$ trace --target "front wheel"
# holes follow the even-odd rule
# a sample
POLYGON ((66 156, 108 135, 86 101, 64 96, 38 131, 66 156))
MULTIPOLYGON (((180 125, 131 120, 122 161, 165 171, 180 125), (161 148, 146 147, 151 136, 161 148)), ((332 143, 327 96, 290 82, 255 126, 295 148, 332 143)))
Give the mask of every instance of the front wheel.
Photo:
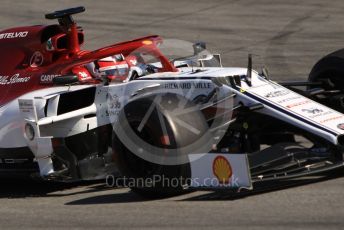
POLYGON ((114 126, 113 145, 113 151, 119 169, 124 177, 124 183, 137 193, 146 197, 155 198, 177 195, 185 192, 184 188, 188 185, 188 181, 191 175, 187 154, 208 147, 210 138, 206 135, 208 127, 203 115, 200 111, 196 110, 182 114, 181 116, 174 116, 175 111, 178 106, 182 105, 189 108, 195 106, 185 98, 172 94, 168 94, 160 97, 159 103, 156 103, 156 97, 149 97, 137 100, 130 103, 125 106, 119 118, 119 122, 114 126), (208 143, 203 146, 196 144, 196 142, 203 143, 208 143), (186 147, 187 151, 181 150, 186 147))

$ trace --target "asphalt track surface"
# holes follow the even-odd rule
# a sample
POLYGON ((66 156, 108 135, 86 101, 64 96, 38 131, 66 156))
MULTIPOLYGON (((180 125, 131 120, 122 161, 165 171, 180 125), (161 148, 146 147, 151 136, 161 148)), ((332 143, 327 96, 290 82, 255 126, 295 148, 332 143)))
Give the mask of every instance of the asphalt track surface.
MULTIPOLYGON (((0 179, 0 229, 73 228, 106 228, 115 229, 120 228, 189 229, 343 229, 344 219, 343 172, 337 172, 328 178, 315 181, 299 181, 286 185, 281 185, 284 189, 263 189, 257 193, 238 195, 208 192, 196 192, 172 198, 152 201, 142 199, 125 188, 109 189, 101 183, 84 183, 65 185, 0 179)), ((344 46, 344 4, 342 0, 322 1, 249 0, 237 1, 182 0, 166 1, 151 0, 119 1, 82 1, 88 12, 75 17, 84 28, 86 35, 86 47, 92 49, 104 45, 151 34, 159 34, 165 38, 181 39, 192 42, 198 40, 206 41, 209 49, 222 53, 224 64, 228 66, 245 66, 248 52, 254 54, 254 66, 258 69, 264 65, 268 67, 271 77, 276 80, 297 79, 306 78, 313 64, 322 56, 344 46)), ((80 5, 81 1, 43 1, 39 0, 25 1, 2 0, 0 10, 0 28, 46 23, 43 14, 51 11, 80 5)))

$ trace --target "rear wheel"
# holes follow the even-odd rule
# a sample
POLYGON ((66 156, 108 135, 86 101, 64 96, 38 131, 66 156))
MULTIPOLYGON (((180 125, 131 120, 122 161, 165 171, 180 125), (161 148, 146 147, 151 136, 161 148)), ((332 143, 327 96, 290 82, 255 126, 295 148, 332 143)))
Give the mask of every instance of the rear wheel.
POLYGON ((317 82, 322 83, 322 88, 328 91, 334 91, 329 93, 322 97, 316 98, 322 103, 334 109, 339 111, 344 112, 344 49, 341 49, 330 54, 324 57, 317 62, 312 69, 309 75, 308 81, 313 82, 317 82), (335 92, 335 90, 339 92, 335 92))
POLYGON ((326 86, 332 88, 332 87, 344 89, 344 49, 343 49, 336 51, 324 57, 317 62, 312 69, 309 75, 309 81, 313 82, 325 80, 329 79, 332 81, 333 85, 328 85, 326 86))

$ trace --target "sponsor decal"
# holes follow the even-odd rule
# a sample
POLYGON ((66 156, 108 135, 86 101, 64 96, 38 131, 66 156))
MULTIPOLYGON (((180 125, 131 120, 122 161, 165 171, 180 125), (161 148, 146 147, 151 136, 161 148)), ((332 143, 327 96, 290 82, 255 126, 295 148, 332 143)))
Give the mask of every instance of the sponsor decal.
POLYGON ((188 154, 190 164, 191 172, 191 180, 190 187, 228 188, 232 187, 233 188, 251 188, 251 178, 249 172, 249 168, 246 154, 225 154, 216 153, 212 154, 202 153, 196 154, 188 154), (224 172, 223 173, 221 177, 220 172, 224 172), (220 183, 226 181, 228 183, 220 183))
POLYGON ((51 74, 53 75, 41 75, 40 80, 41 83, 51 83, 55 77, 58 77, 62 75, 57 75, 51 74))
POLYGON ((323 109, 313 108, 315 107, 307 109, 302 109, 301 111, 305 113, 308 113, 309 114, 308 118, 315 119, 313 118, 321 117, 329 115, 333 113, 333 111, 329 110, 331 111, 324 111, 323 109))
POLYGON ((335 120, 343 118, 343 115, 339 115, 339 116, 332 117, 324 120, 321 120, 320 123, 325 123, 335 120))
POLYGON ((310 116, 308 117, 312 119, 319 117, 331 114, 334 112, 332 111, 325 111, 327 112, 323 112, 310 116))
POLYGON ((89 75, 85 72, 81 71, 77 73, 79 74, 78 75, 82 78, 87 78, 89 75))
POLYGON ((28 35, 28 31, 23 31, 21 32, 16 32, 8 33, 4 33, 0 34, 0 39, 5 39, 20 38, 24 38, 28 35))
POLYGON ((337 125, 337 129, 338 128, 342 130, 344 130, 344 123, 341 123, 337 125))
POLYGON ((30 79, 30 77, 20 77, 20 75, 18 74, 14 74, 14 75, 10 77, 11 76, 0 76, 0 85, 4 85, 20 83, 25 83, 29 81, 30 79))
POLYGON ((311 114, 318 114, 323 112, 323 110, 315 108, 310 108, 308 109, 302 109, 302 112, 305 112, 311 114))
POLYGON ((0 159, 0 164, 19 164, 24 163, 30 160, 28 159, 0 159))
POLYGON ((232 168, 229 162, 225 157, 221 156, 218 156, 214 159, 213 164, 213 173, 216 177, 218 180, 220 184, 228 184, 230 181, 231 176, 232 178, 233 171, 232 173, 232 168))
POLYGON ((265 97, 270 98, 283 96, 288 94, 290 92, 287 90, 276 90, 278 91, 274 91, 269 93, 265 95, 265 97))
POLYGON ((291 97, 277 101, 278 105, 279 104, 287 102, 298 99, 300 99, 300 96, 293 96, 295 97, 291 97))
POLYGON ((119 96, 116 94, 110 95, 112 94, 107 94, 108 109, 106 111, 106 116, 118 116, 119 114, 120 109, 122 104, 121 104, 119 96))
POLYGON ((109 95, 110 99, 110 103, 109 105, 110 109, 117 109, 121 108, 121 103, 120 103, 118 95, 114 94, 115 95, 109 95))
POLYGON ((32 56, 30 60, 30 66, 36 68, 34 67, 38 67, 42 65, 44 60, 43 55, 41 52, 37 51, 32 55, 32 56))
POLYGON ((92 77, 91 76, 85 67, 77 66, 79 67, 74 67, 72 70, 73 73, 78 76, 79 81, 83 81, 87 80, 92 77))
POLYGON ((22 112, 31 112, 34 108, 33 103, 32 105, 32 101, 23 100, 19 100, 19 107, 22 112))
POLYGON ((186 82, 184 83, 166 83, 164 86, 165 89, 189 89, 193 88, 198 89, 206 89, 211 88, 212 84, 207 82, 200 82, 196 83, 186 82))
POLYGON ((291 108, 306 104, 312 102, 308 100, 307 101, 303 101, 294 103, 286 106, 287 108, 291 108))

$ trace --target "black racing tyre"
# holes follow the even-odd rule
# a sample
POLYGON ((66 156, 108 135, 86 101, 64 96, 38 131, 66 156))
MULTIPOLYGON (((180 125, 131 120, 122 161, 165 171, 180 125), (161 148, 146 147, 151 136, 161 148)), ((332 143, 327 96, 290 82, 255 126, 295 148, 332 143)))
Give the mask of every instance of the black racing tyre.
MULTIPOLYGON (((166 94, 161 97, 159 104, 154 109, 146 121, 142 129, 138 131, 140 125, 148 110, 155 101, 156 96, 151 96, 131 102, 124 107, 119 117, 120 123, 114 125, 113 146, 114 158, 122 175, 128 180, 123 182, 135 192, 145 197, 152 198, 158 198, 177 195, 185 192, 184 186, 187 184, 191 175, 189 162, 185 162, 181 164, 173 165, 168 165, 161 163, 156 163, 146 159, 139 155, 134 153, 132 146, 128 146, 127 140, 132 136, 124 136, 117 130, 124 130, 126 135, 132 130, 139 138, 150 144, 137 146, 137 148, 142 148, 146 151, 154 153, 160 157, 166 154, 180 154, 175 157, 186 158, 188 153, 176 151, 171 152, 168 150, 174 150, 199 140, 203 138, 209 141, 207 134, 208 126, 202 113, 197 110, 183 114, 180 118, 184 122, 200 131, 198 134, 192 133, 184 127, 169 115, 173 112, 178 103, 184 103, 188 107, 192 106, 192 102, 187 101, 185 98, 172 94, 166 94), (149 145, 153 146, 158 147, 159 151, 149 149, 149 145), (164 129, 160 122, 163 117, 164 129), (169 138, 166 144, 166 134, 169 138), (121 122, 125 120, 128 122, 121 122)), ((134 141, 135 145, 140 141, 134 141)))
POLYGON ((344 90, 344 49, 343 49, 336 51, 324 57, 317 62, 312 69, 309 75, 309 76, 308 80, 311 82, 315 82, 331 80, 326 84, 324 84, 325 88, 325 89, 329 90, 334 89, 344 90))
MULTIPOLYGON (((309 82, 320 82, 322 86, 321 87, 326 90, 339 90, 339 93, 334 94, 330 94, 326 97, 319 100, 319 102, 331 108, 344 113, 344 99, 343 101, 344 95, 344 49, 341 49, 330 54, 324 57, 317 62, 312 69, 309 75, 309 82)), ((316 88, 315 86, 308 88, 316 88)))

